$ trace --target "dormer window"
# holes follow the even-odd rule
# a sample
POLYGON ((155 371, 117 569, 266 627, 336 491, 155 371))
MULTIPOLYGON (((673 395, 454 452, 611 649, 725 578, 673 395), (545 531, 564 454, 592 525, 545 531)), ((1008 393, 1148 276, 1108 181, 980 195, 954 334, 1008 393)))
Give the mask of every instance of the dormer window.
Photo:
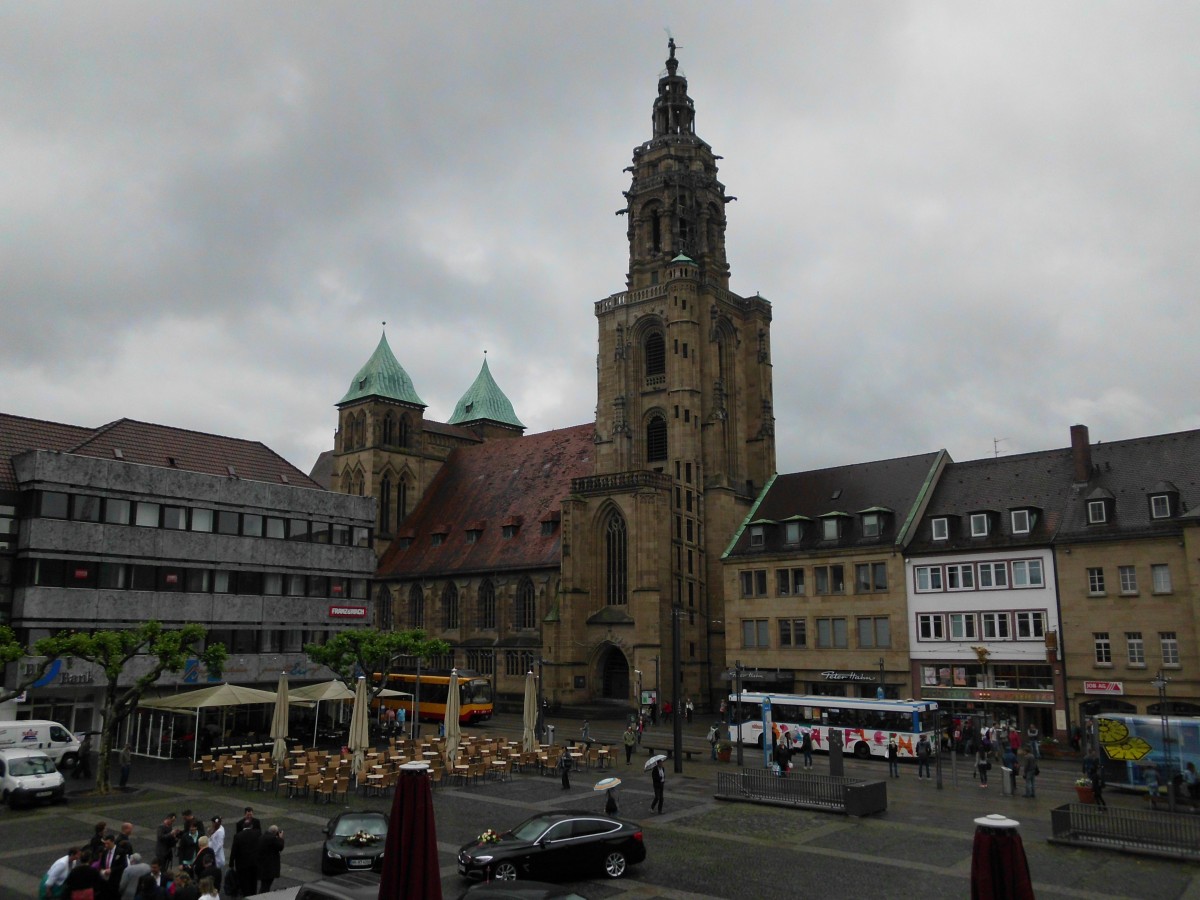
POLYGON ((882 527, 882 518, 880 514, 876 513, 868 513, 863 515, 862 520, 862 533, 864 537, 879 537, 882 527))
POLYGON ((970 532, 972 538, 980 538, 987 537, 990 532, 989 514, 985 513, 972 513, 970 516, 970 532))
POLYGON ((439 546, 444 543, 446 535, 441 533, 433 533, 431 536, 431 542, 432 546, 439 546))
POLYGON ((785 544, 798 544, 801 540, 803 532, 800 522, 797 521, 785 522, 784 537, 785 544))
POLYGON ((1103 500, 1092 500, 1087 502, 1087 515, 1089 524, 1102 524, 1108 521, 1107 503, 1103 500))
POLYGON ((1011 529, 1013 534, 1028 534, 1031 530, 1031 518, 1029 510, 1025 509, 1011 510, 1011 529))
POLYGON ((943 517, 939 517, 931 519, 931 536, 933 541, 944 541, 948 540, 949 534, 949 523, 947 518, 943 517))
POLYGON ((1154 495, 1150 497, 1151 514, 1152 518, 1157 519, 1169 518, 1171 515, 1171 510, 1170 497, 1164 493, 1160 495, 1154 495))
POLYGON ((476 529, 470 529, 466 531, 466 541, 469 545, 478 542, 481 532, 476 529))
POLYGON ((751 526, 750 533, 750 543, 751 547, 763 547, 765 543, 765 538, 764 527, 760 525, 751 526))
POLYGON ((838 540, 840 532, 840 522, 838 518, 834 517, 830 517, 822 519, 822 539, 828 541, 838 540))
POLYGON ((502 526, 502 538, 509 539, 515 537, 517 530, 517 526, 515 525, 507 524, 502 526))

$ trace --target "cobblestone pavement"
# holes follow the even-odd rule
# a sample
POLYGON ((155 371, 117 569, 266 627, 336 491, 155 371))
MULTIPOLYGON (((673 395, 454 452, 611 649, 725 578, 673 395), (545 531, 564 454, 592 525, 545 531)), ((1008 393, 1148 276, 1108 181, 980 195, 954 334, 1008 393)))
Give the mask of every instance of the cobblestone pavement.
MULTIPOLYGON (((902 766, 900 779, 888 779, 884 762, 847 760, 847 775, 887 780, 889 804, 886 814, 859 819, 818 812, 718 801, 712 797, 719 764, 706 759, 684 763, 680 774, 669 761, 664 815, 649 813, 652 794, 643 750, 627 768, 621 752, 612 773, 622 777, 621 815, 643 825, 649 858, 617 883, 596 875, 574 883, 574 889, 588 898, 663 898, 667 900, 824 895, 832 889, 864 897, 962 898, 968 895, 975 816, 1000 812, 1019 820, 1038 897, 1200 899, 1200 866, 1048 844, 1050 809, 1072 798, 1077 762, 1044 760, 1036 800, 1002 795, 997 776, 985 791, 972 780, 968 764, 945 757, 941 790, 933 781, 916 779, 914 766, 902 766)), ((318 879, 323 823, 342 807, 389 810, 391 799, 356 796, 334 805, 188 780, 186 763, 137 760, 130 790, 102 798, 89 796, 87 782, 68 781, 68 803, 31 810, 0 810, 0 898, 34 898, 40 877, 69 844, 85 842, 97 821, 135 823, 134 848, 150 856, 155 828, 166 813, 190 808, 205 820, 217 813, 231 823, 251 804, 264 825, 279 824, 288 838, 278 888, 318 879)), ((489 827, 503 830, 536 811, 573 807, 601 811, 604 796, 591 791, 597 772, 575 772, 570 792, 561 790, 557 778, 528 774, 468 787, 439 787, 434 794, 445 897, 456 897, 464 887, 453 862, 457 847, 489 827)), ((479 731, 519 737, 520 717, 501 715, 479 731)), ((592 735, 615 743, 620 728, 614 723, 593 723, 592 735)), ((1109 792, 1109 804, 1137 806, 1141 798, 1109 792)), ((559 738, 576 735, 579 723, 557 721, 559 738)), ((702 738, 708 724, 696 723, 686 729, 690 739, 702 738)), ((668 738, 668 728, 660 725, 653 735, 656 745, 668 738)), ((759 755, 747 747, 744 764, 753 766, 759 755)), ((827 758, 817 755, 815 772, 827 771, 827 758)))

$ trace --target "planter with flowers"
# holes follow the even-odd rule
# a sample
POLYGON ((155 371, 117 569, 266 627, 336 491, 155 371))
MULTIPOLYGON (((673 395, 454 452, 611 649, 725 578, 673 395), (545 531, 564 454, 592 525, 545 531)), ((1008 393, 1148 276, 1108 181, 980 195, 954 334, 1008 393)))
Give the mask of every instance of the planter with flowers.
POLYGON ((723 762, 729 762, 731 758, 733 747, 728 741, 718 741, 715 748, 718 761, 723 762))
POLYGON ((1075 780, 1074 786, 1078 796, 1079 801, 1082 803, 1095 804, 1095 798, 1094 789, 1091 780, 1085 777, 1082 777, 1075 780))

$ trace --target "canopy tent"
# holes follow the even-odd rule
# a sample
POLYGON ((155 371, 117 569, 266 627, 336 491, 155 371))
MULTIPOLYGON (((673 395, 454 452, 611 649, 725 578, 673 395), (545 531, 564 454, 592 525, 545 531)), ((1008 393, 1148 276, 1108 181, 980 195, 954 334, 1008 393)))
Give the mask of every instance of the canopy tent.
MULTIPOLYGON (((314 701, 317 705, 317 714, 314 718, 314 746, 317 741, 316 723, 319 719, 319 704, 323 701, 340 701, 353 700, 356 693, 341 680, 335 679, 330 681, 317 683, 290 690, 290 699, 295 700, 314 701)), ((383 689, 378 696, 385 697, 406 697, 411 698, 413 694, 387 689, 383 689)))

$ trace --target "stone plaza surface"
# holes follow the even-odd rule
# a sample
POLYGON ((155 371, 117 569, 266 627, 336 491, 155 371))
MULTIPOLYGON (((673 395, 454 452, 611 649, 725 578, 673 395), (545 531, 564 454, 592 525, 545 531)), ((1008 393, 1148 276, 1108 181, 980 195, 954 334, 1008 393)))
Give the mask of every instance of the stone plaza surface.
MULTIPOLYGON (((833 892, 865 897, 961 898, 969 895, 974 818, 997 811, 1019 820, 1037 897, 1200 899, 1200 866, 1098 850, 1049 845, 1051 808, 1073 799, 1078 762, 1044 759, 1036 799, 1002 795, 996 768, 988 789, 979 788, 966 761, 944 757, 943 789, 916 777, 915 765, 902 766, 900 779, 889 779, 884 762, 847 760, 847 775, 887 781, 889 805, 885 814, 859 819, 821 812, 719 801, 712 798, 719 764, 705 759, 685 764, 680 775, 668 761, 665 813, 660 816, 648 811, 652 792, 642 750, 627 768, 622 751, 610 773, 621 777, 621 817, 642 823, 649 857, 619 882, 583 872, 573 888, 588 898, 712 898, 824 896, 833 892)), ((97 821, 135 823, 134 849, 151 856, 155 829, 166 813, 191 808, 199 817, 223 816, 230 834, 245 805, 252 805, 265 826, 278 823, 288 838, 278 888, 318 879, 322 826, 343 807, 388 810, 391 800, 351 794, 345 803, 326 804, 187 779, 187 763, 137 760, 130 790, 101 798, 87 796, 88 783, 68 780, 69 803, 31 810, 0 809, 0 898, 34 898, 40 876, 69 845, 85 843, 97 821)), ((457 897, 464 885, 454 866, 456 848, 489 827, 501 831, 537 811, 573 808, 601 811, 605 796, 590 789, 601 774, 577 770, 570 791, 562 791, 557 777, 518 773, 511 780, 464 787, 439 787, 434 791, 444 896, 457 897)), ((520 736, 519 716, 499 716, 479 732, 520 736)), ((615 723, 593 723, 592 735, 615 741, 621 728, 615 723)), ((1142 797, 1109 792, 1110 805, 1143 805, 1142 797)), ((558 738, 576 735, 579 722, 558 721, 558 738)), ((686 728, 689 739, 702 738, 708 725, 698 722, 686 728)), ((670 730, 661 724, 653 733, 659 747, 670 730)), ((754 766, 760 754, 746 747, 744 763, 754 766)), ((827 757, 815 756, 815 772, 828 770, 827 757)))

